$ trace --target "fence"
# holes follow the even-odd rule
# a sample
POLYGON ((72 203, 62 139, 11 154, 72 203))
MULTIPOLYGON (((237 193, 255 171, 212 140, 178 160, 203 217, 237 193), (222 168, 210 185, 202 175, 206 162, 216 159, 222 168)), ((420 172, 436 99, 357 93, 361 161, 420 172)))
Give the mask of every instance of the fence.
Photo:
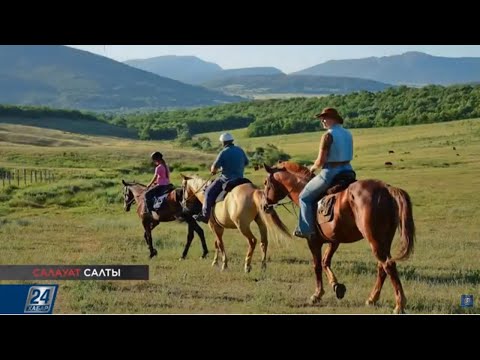
POLYGON ((51 170, 43 169, 16 169, 10 170, 4 169, 0 169, 0 182, 2 183, 2 187, 13 185, 15 185, 18 187, 36 183, 49 183, 55 181, 55 174, 51 170))

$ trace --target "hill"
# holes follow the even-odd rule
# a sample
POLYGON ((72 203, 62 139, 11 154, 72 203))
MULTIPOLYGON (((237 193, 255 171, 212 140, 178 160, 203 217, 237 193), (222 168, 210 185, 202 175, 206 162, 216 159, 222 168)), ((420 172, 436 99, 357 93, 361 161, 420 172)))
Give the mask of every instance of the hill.
POLYGON ((274 75, 253 75, 235 76, 213 80, 203 84, 206 87, 232 94, 239 95, 251 95, 275 93, 278 94, 298 93, 305 94, 322 94, 345 93, 362 90, 371 91, 380 91, 389 87, 390 85, 376 81, 356 78, 324 76, 298 75, 272 74, 274 75))
POLYGON ((223 69, 217 64, 205 61, 195 56, 184 56, 168 55, 144 59, 126 60, 125 64, 166 77, 190 84, 199 85, 210 81, 228 78, 236 76, 255 75, 272 75, 283 74, 282 70, 272 67, 258 67, 231 69, 223 69))
POLYGON ((297 75, 315 75, 356 77, 368 79, 394 84, 414 84, 418 85, 435 84, 445 85, 463 83, 471 83, 476 81, 480 81, 480 58, 465 57, 457 58, 442 57, 434 56, 419 52, 409 52, 399 55, 380 57, 372 57, 360 59, 340 60, 333 60, 296 72, 297 75))
POLYGON ((153 74, 98 55, 64 46, 50 45, 0 45, 0 98, 3 103, 37 105, 45 105, 61 108, 92 109, 91 110, 190 107, 238 101, 239 98, 228 96, 222 93, 195 86, 189 85, 153 74))
MULTIPOLYGON (((127 138, 138 138, 138 130, 108 123, 107 120, 108 116, 104 116, 97 114, 91 114, 73 110, 68 110, 54 109, 43 107, 32 107, 8 106, 0 105, 0 125, 7 124, 29 126, 62 131, 64 134, 69 133, 73 133, 87 135, 103 136, 127 138)), ((11 141, 10 134, 4 133, 0 135, 0 141, 11 141)), ((49 146, 49 141, 40 140, 47 146, 49 146)), ((28 134, 25 135, 28 141, 28 134)), ((17 139, 20 136, 16 134, 17 139)), ((22 143, 23 140, 18 142, 22 143)))
POLYGON ((177 80, 189 84, 199 84, 209 80, 213 75, 222 71, 222 68, 218 65, 214 63, 204 61, 194 56, 173 56, 162 56, 144 59, 137 59, 125 61, 125 64, 165 77, 177 80))

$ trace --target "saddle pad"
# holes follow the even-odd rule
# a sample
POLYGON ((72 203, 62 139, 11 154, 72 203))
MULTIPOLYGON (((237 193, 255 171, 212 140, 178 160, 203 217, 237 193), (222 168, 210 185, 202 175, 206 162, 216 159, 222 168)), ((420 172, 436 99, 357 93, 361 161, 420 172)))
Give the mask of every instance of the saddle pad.
POLYGON ((318 215, 317 217, 320 224, 326 223, 332 221, 334 217, 334 205, 336 200, 336 196, 334 195, 328 195, 324 197, 318 202, 318 215))

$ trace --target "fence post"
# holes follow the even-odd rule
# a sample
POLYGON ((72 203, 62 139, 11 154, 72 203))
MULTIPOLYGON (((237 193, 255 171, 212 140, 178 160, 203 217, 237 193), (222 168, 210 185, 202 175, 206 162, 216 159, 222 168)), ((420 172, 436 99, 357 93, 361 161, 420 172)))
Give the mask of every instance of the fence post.
POLYGON ((12 178, 10 171, 8 171, 8 175, 9 185, 11 185, 11 176, 12 178))
POLYGON ((6 174, 4 171, 2 174, 1 172, 2 183, 2 187, 5 187, 5 178, 6 174))
POLYGON ((20 173, 18 168, 16 171, 17 183, 17 187, 20 187, 20 173))
POLYGON ((27 174, 26 176, 27 172, 26 169, 23 170, 24 182, 25 187, 27 184, 27 174))
POLYGON ((36 184, 37 182, 37 170, 34 170, 34 180, 36 184))
POLYGON ((40 182, 43 182, 42 170, 39 170, 40 180, 40 182))

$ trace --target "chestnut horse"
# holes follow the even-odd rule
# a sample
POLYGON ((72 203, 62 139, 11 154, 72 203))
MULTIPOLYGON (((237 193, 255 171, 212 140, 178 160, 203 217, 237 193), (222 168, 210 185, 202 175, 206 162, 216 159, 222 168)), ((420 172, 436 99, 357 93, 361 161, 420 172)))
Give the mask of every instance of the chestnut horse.
POLYGON ((183 209, 181 204, 183 197, 183 189, 175 189, 166 200, 166 206, 158 213, 143 214, 144 200, 144 194, 146 190, 146 186, 138 183, 128 183, 122 180, 124 187, 124 209, 126 212, 130 211, 130 207, 135 201, 137 204, 137 213, 141 220, 144 228, 144 237, 150 251, 150 259, 157 255, 157 251, 153 246, 152 235, 152 231, 160 222, 183 221, 187 222, 188 228, 187 241, 181 257, 181 261, 186 258, 190 246, 194 237, 194 232, 196 232, 200 238, 203 250, 202 258, 206 258, 208 251, 203 230, 193 218, 191 214, 185 211, 187 209, 194 212, 201 209, 201 204, 194 198, 186 204, 186 209, 183 209))
MULTIPOLYGON (((415 228, 410 197, 404 190, 389 185, 381 181, 372 179, 353 182, 348 188, 336 194, 336 201, 334 205, 334 216, 332 221, 326 223, 318 224, 319 216, 317 212, 317 233, 308 243, 313 259, 316 278, 316 290, 311 299, 312 303, 319 302, 324 293, 322 278, 322 268, 326 272, 328 279, 336 294, 337 298, 343 298, 346 290, 345 286, 339 282, 331 269, 331 260, 340 243, 353 243, 363 238, 368 241, 374 255, 378 261, 377 266, 377 278, 373 289, 367 301, 367 305, 373 305, 378 301, 382 287, 387 275, 389 276, 394 288, 396 303, 394 313, 403 313, 406 304, 406 300, 396 267, 396 261, 405 259, 413 252, 415 235, 415 228), (391 245, 398 226, 401 237, 401 245, 400 254, 396 257, 391 256, 391 245), (326 242, 327 248, 322 259, 321 248, 326 242)), ((309 169, 296 163, 288 161, 279 163, 276 167, 264 166, 268 174, 264 184, 264 206, 266 211, 287 196, 298 206, 301 191, 313 176, 309 169)))

